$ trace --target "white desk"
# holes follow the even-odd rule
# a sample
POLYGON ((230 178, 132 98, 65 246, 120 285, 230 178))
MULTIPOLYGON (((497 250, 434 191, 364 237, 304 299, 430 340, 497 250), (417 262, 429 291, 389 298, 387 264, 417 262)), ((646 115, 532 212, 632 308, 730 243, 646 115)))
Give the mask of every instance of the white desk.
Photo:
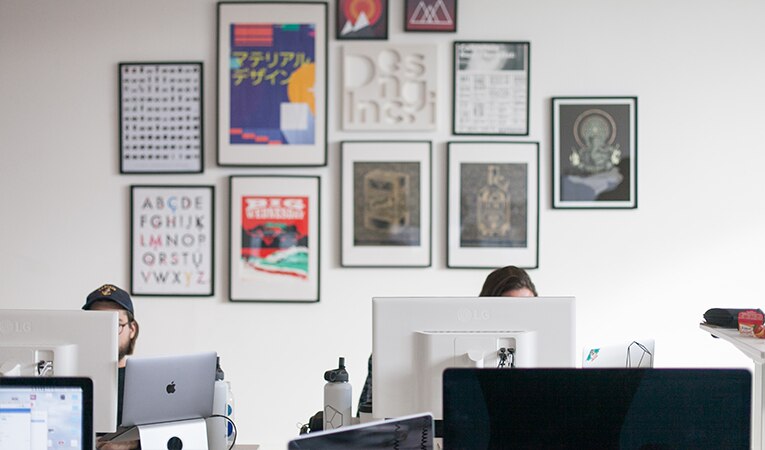
POLYGON ((764 401, 765 389, 765 374, 764 370, 765 362, 765 339, 760 339, 741 335, 736 329, 720 328, 704 324, 700 324, 701 329, 708 332, 714 336, 731 343, 735 347, 754 361, 754 373, 752 391, 752 449, 763 449, 763 440, 765 436, 765 405, 764 401))

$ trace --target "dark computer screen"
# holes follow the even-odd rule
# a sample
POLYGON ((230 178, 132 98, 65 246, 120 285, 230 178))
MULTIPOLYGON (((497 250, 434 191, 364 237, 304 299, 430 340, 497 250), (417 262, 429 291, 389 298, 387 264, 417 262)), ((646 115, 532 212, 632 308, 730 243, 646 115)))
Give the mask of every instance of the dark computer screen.
POLYGON ((444 449, 619 449, 632 450, 697 449, 750 449, 751 375, 747 370, 730 369, 450 369, 444 372, 443 393, 444 449))

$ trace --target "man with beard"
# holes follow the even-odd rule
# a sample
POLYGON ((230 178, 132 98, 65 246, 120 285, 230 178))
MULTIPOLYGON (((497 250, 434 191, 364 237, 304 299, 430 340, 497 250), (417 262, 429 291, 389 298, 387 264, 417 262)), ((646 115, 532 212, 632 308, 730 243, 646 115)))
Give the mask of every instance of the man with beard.
MULTIPOLYGON (((107 311, 119 311, 118 342, 119 347, 118 352, 119 361, 118 366, 118 394, 117 425, 121 423, 125 373, 126 357, 132 354, 139 334, 139 325, 134 316, 134 310, 132 300, 127 292, 111 284, 105 284, 88 295, 82 310, 107 311)), ((128 441, 130 442, 107 443, 98 443, 96 448, 104 450, 126 450, 139 448, 139 441, 128 441)))

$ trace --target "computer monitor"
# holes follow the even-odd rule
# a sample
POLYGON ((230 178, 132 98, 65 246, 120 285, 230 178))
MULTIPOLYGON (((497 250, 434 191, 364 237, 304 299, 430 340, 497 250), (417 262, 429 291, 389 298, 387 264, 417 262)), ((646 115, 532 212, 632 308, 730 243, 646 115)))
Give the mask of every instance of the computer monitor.
POLYGON ((32 377, 0 377, 0 450, 31 450, 55 448, 78 450, 89 450, 93 448, 94 434, 92 425, 93 415, 92 381, 88 378, 32 377))
POLYGON ((541 297, 527 298, 493 297, 400 297, 396 298, 373 298, 373 418, 384 419, 430 411, 436 419, 441 419, 442 372, 450 367, 575 367, 575 301, 573 297, 541 297))
POLYGON ((50 376, 87 377, 93 379, 94 401, 94 427, 96 432, 113 432, 116 428, 118 385, 118 313, 113 311, 47 310, 0 310, 0 374, 26 376, 50 376))
POLYGON ((444 448, 475 449, 497 448, 516 449, 546 449, 550 448, 639 450, 646 449, 750 449, 751 411, 751 375, 747 370, 737 369, 537 369, 495 370, 451 369, 443 374, 443 407, 444 448))

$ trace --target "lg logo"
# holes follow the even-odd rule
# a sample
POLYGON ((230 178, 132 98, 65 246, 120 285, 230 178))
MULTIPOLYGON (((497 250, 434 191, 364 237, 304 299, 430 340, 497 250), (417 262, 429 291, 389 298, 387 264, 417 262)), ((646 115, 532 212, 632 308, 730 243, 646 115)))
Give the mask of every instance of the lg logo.
POLYGON ((32 331, 32 326, 30 322, 17 322, 10 320, 2 320, 0 323, 0 334, 21 333, 28 333, 32 331))
POLYGON ((457 313, 457 317, 458 321, 462 322, 479 321, 485 321, 490 319, 490 314, 488 310, 471 309, 467 308, 460 308, 457 313))

